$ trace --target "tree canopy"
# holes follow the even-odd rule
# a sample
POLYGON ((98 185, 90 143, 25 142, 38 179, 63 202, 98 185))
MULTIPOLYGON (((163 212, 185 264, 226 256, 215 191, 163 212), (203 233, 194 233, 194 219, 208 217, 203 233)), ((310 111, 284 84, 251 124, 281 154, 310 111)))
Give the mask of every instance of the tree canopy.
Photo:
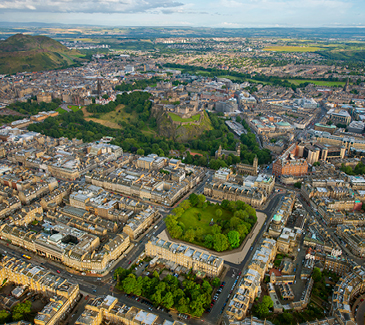
MULTIPOLYGON (((184 281, 180 282, 177 278, 169 274, 164 279, 160 280, 159 274, 155 271, 151 277, 145 276, 136 277, 131 271, 120 268, 117 268, 114 274, 114 278, 118 279, 116 288, 128 294, 132 294, 145 297, 151 301, 156 306, 162 306, 168 309, 173 308, 177 309, 181 313, 188 313, 194 316, 200 317, 209 305, 211 300, 212 286, 206 279, 202 283, 198 283, 193 280, 189 273, 184 281)), ((211 281, 216 284, 217 280, 211 281)))

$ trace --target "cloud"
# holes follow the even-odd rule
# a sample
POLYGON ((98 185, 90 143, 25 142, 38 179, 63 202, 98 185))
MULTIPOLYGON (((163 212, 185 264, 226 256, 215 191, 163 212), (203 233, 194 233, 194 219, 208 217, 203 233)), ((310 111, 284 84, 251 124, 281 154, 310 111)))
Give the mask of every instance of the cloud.
POLYGON ((292 10, 301 9, 308 10, 321 9, 321 8, 329 10, 334 9, 347 9, 352 7, 352 3, 348 1, 340 0, 277 0, 220 0, 220 4, 225 8, 239 10, 237 9, 253 10, 251 9, 270 10, 284 10, 285 13, 292 10))
POLYGON ((56 1, 48 0, 0 0, 0 10, 30 12, 45 12, 68 13, 139 13, 148 12, 152 10, 171 8, 175 8, 183 5, 183 3, 173 0, 54 0, 56 1))
POLYGON ((194 14, 205 15, 209 13, 207 12, 201 11, 185 10, 187 9, 178 8, 176 8, 171 9, 161 9, 161 12, 164 14, 194 14))

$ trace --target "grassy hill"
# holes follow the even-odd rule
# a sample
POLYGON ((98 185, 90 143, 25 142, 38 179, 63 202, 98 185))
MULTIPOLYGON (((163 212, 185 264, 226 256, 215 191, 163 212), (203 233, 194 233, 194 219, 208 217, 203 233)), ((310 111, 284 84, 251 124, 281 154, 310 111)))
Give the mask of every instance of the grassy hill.
POLYGON ((0 41, 0 74, 8 74, 26 71, 35 71, 48 70, 67 67, 79 63, 82 59, 83 55, 76 51, 70 50, 66 47, 58 42, 46 36, 33 36, 20 34, 16 34, 3 41, 0 41))

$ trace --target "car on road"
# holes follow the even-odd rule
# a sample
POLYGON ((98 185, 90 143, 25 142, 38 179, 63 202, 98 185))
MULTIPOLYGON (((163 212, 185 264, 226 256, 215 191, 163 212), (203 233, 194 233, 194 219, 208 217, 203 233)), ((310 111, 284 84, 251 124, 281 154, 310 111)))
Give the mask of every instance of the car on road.
POLYGON ((61 273, 60 270, 56 270, 57 273, 61 273))
POLYGON ((130 264, 131 264, 132 261, 131 260, 127 263, 130 264))

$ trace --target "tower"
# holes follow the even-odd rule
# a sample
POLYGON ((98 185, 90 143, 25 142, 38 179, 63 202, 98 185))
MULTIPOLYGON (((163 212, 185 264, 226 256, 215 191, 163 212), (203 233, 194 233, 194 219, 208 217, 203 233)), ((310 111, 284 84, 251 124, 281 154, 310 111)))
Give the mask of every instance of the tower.
POLYGON ((253 161, 253 166, 255 174, 256 175, 257 175, 258 165, 258 159, 256 155, 253 161))
POLYGON ((217 158, 221 157, 222 153, 222 146, 220 145, 216 153, 216 158, 217 158))
POLYGON ((97 94, 99 98, 101 95, 101 85, 100 80, 102 79, 98 78, 97 81, 97 94))
POLYGON ((350 91, 349 82, 349 78, 348 78, 345 85, 343 89, 345 92, 349 92, 350 91))
POLYGON ((236 146, 236 156, 240 157, 240 144, 239 142, 236 146))

